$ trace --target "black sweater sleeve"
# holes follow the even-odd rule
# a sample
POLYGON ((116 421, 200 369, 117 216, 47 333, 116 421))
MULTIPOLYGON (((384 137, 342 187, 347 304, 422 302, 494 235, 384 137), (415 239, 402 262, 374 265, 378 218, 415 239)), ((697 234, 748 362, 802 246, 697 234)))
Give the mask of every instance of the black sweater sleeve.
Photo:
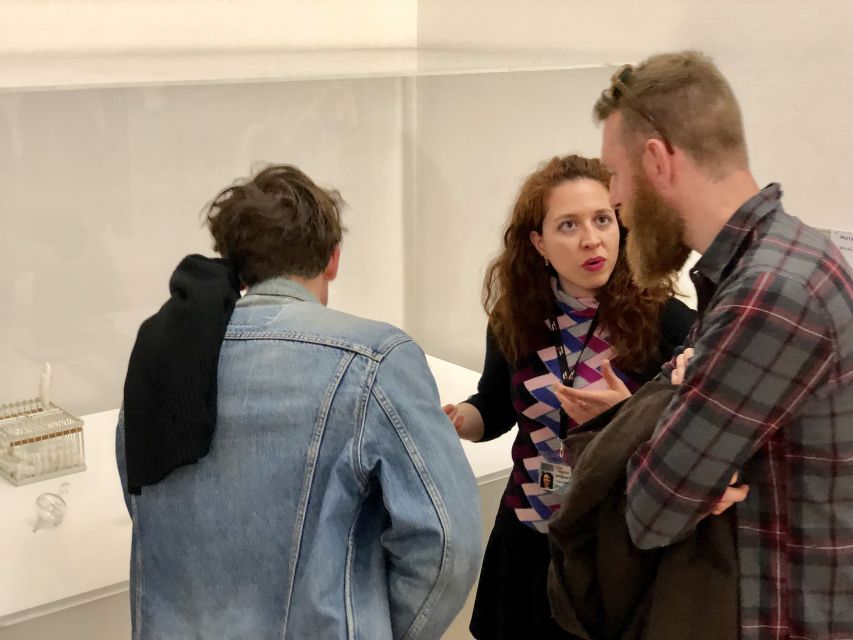
POLYGON ((661 314, 661 328, 660 351, 662 359, 661 365, 669 361, 677 348, 683 345, 697 316, 697 312, 686 305, 681 301, 675 298, 669 298, 661 314))
POLYGON ((659 374, 663 365, 667 363, 684 343, 697 316, 697 312, 678 299, 673 297, 668 300, 662 311, 660 319, 660 335, 658 356, 642 378, 643 383, 652 379, 659 374))
POLYGON ((695 311, 676 298, 670 298, 665 304, 660 317, 660 335, 657 356, 649 360, 646 367, 641 371, 636 371, 629 373, 637 382, 643 384, 655 378, 660 372, 663 365, 671 359, 674 353, 685 341, 697 315, 695 311))
POLYGON ((486 352, 482 375, 478 384, 478 392, 465 401, 477 408, 484 422, 484 435, 481 442, 497 438, 509 431, 516 422, 517 416, 512 403, 511 392, 511 376, 509 363, 503 355, 489 327, 486 338, 486 352))

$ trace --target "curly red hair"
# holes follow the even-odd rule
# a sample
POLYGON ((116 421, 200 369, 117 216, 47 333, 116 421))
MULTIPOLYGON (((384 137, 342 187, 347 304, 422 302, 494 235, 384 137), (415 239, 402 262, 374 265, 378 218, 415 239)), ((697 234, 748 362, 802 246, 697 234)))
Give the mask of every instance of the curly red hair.
MULTIPOLYGON (((610 175, 599 160, 574 155, 553 157, 525 180, 520 190, 504 233, 502 251, 488 266, 484 282, 482 300, 493 333, 501 350, 510 362, 518 363, 521 358, 548 343, 548 335, 544 319, 553 311, 554 295, 551 286, 552 272, 530 242, 530 233, 535 230, 541 233, 549 195, 555 187, 565 182, 584 178, 598 181, 608 189, 610 175)), ((621 237, 618 261, 607 284, 597 292, 600 308, 600 326, 605 332, 614 352, 614 363, 623 370, 639 371, 657 356, 660 336, 659 319, 664 304, 675 292, 674 276, 667 282, 653 288, 640 288, 635 284, 624 253, 626 230, 620 226, 621 237)))

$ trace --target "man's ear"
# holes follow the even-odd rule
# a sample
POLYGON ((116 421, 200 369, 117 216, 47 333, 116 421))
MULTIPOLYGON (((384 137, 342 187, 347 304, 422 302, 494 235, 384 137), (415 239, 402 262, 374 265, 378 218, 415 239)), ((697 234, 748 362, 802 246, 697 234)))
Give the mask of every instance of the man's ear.
MULTIPOLYGON (((671 191, 675 175, 675 154, 671 154, 667 151, 665 143, 658 139, 650 138, 643 144, 642 167, 646 177, 659 193, 666 193, 671 191)), ((674 153, 680 153, 677 149, 674 153)))
POLYGON ((339 267, 341 251, 340 243, 334 249, 325 269, 323 273, 324 277, 327 281, 333 281, 337 276, 339 267))

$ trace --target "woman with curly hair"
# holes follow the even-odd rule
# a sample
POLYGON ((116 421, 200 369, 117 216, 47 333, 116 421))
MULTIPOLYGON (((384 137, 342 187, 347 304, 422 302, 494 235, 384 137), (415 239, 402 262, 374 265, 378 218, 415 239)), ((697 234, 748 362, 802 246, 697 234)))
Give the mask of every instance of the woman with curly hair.
POLYGON ((545 586, 549 559, 547 524, 561 503, 561 488, 571 473, 560 444, 570 430, 624 399, 655 374, 686 336, 696 314, 674 297, 674 275, 653 288, 641 289, 635 285, 624 254, 625 233, 608 198, 609 173, 598 160, 574 156, 554 157, 526 179, 517 198, 505 232, 502 251, 488 267, 483 288, 483 304, 489 318, 485 362, 477 393, 462 403, 443 407, 462 438, 477 442, 495 439, 517 424, 519 428, 512 450, 513 467, 486 550, 470 630, 478 640, 533 638, 572 638, 552 620, 545 586), (551 482, 539 481, 547 473, 551 482))

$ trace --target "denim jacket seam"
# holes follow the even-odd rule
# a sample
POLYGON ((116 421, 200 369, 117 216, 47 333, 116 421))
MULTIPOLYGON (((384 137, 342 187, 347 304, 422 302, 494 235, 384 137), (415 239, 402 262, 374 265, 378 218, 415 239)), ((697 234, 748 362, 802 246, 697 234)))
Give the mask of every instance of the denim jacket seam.
POLYGON ((355 513, 351 524, 347 541, 347 551, 345 563, 344 585, 345 601, 345 612, 347 631, 347 637, 351 639, 356 637, 356 630, 357 625, 356 616, 356 609, 352 600, 352 564, 354 548, 354 538, 357 523, 364 504, 363 500, 359 505, 355 513))
POLYGON ((412 341, 411 337, 404 333, 399 333, 386 342, 381 344, 380 356, 379 359, 380 361, 389 355, 390 352, 401 345, 412 341))
POLYGON ((357 415, 361 416, 358 422, 358 430, 353 439, 352 450, 352 456, 354 471, 364 487, 368 486, 369 480, 369 471, 365 468, 362 456, 364 435, 365 435, 369 401, 376 378, 378 374, 378 363, 374 362, 367 373, 366 379, 361 392, 359 400, 359 409, 357 415))
POLYGON ((412 340, 408 335, 401 334, 389 342, 380 346, 380 350, 367 346, 344 340, 329 338, 292 331, 247 331, 230 328, 225 332, 224 341, 256 341, 273 340, 301 342, 341 349, 359 354, 377 362, 381 361, 391 350, 401 344, 412 340))
POLYGON ((394 340, 390 341, 383 351, 381 359, 371 359, 373 363, 371 368, 368 372, 361 394, 359 411, 360 417, 358 431, 353 440, 353 447, 352 458, 355 472, 365 488, 369 482, 369 476, 370 470, 366 469, 363 463, 363 441, 365 432, 369 401, 382 360, 396 347, 411 341, 410 337, 404 334, 399 334, 394 340))
POLYGON ((284 613, 281 630, 281 637, 286 638, 290 609, 302 545, 302 536, 304 532, 304 524, 308 511, 308 505, 314 478, 314 474, 327 424, 329 411, 335 396, 356 354, 350 352, 342 358, 323 399, 308 449, 308 467, 303 483, 295 516, 293 532, 294 545, 290 554, 288 594, 284 609, 284 613))
POLYGON ((444 591, 448 578, 448 568, 452 543, 449 518, 446 508, 430 475, 421 457, 417 452, 411 440, 409 435, 389 400, 385 396, 378 384, 374 384, 372 392, 377 401, 402 442, 404 450, 415 468, 428 493, 442 528, 443 540, 442 558, 439 569, 429 594, 425 599, 409 628, 403 636, 403 640, 416 637, 428 620, 432 608, 444 591))

